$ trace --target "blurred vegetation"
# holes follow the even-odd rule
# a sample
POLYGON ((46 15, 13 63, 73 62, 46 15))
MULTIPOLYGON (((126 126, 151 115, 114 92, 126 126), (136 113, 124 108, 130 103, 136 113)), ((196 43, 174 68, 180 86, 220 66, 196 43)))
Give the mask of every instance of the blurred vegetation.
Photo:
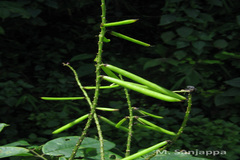
MULTIPOLYGON (((109 34, 110 42, 104 46, 103 61, 121 67, 172 90, 184 89, 187 85, 194 85, 198 90, 193 96, 193 111, 187 128, 179 141, 174 147, 178 149, 193 150, 227 150, 227 155, 211 158, 235 160, 239 159, 239 152, 240 148, 238 135, 240 130, 239 124, 240 80, 239 72, 240 66, 239 36, 240 18, 240 1, 226 0, 210 0, 206 1, 196 0, 189 1, 179 0, 151 1, 133 0, 108 0, 107 5, 107 16, 109 21, 115 21, 132 18, 140 19, 137 23, 119 28, 115 28, 120 32, 150 43, 154 46, 147 49, 113 37, 109 34)), ((61 102, 47 102, 40 100, 40 96, 81 96, 81 92, 77 88, 72 74, 67 68, 62 66, 62 62, 69 62, 77 70, 83 85, 94 85, 95 81, 94 66, 94 60, 97 49, 97 36, 99 32, 100 14, 100 2, 89 0, 70 0, 66 1, 48 0, 14 0, 0 2, 0 122, 10 124, 1 134, 0 145, 23 139, 32 144, 41 144, 55 137, 70 135, 79 135, 84 124, 80 124, 67 132, 56 135, 50 135, 53 130, 75 119, 88 112, 88 105, 83 101, 61 102)), ((133 105, 150 112, 158 113, 166 118, 155 122, 163 126, 176 131, 180 125, 186 108, 181 104, 174 106, 170 103, 161 102, 130 91, 133 105)), ((120 112, 111 114, 102 112, 98 112, 116 122, 127 114, 124 92, 118 89, 102 91, 99 102, 99 106, 118 108, 120 112)), ((157 133, 150 133, 143 129, 136 128, 133 143, 133 151, 153 145, 166 137, 157 133)), ((102 123, 105 139, 115 142, 120 150, 125 147, 126 136, 120 131, 114 129, 102 123)), ((97 134, 93 125, 93 129, 89 131, 88 136, 93 137, 97 134)))

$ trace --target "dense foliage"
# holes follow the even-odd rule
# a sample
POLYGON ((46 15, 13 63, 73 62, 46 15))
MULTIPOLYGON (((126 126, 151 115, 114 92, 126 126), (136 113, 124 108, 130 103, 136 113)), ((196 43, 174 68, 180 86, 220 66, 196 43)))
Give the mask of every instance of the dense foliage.
MULTIPOLYGON (((152 44, 154 46, 146 49, 115 38, 108 34, 111 42, 105 45, 103 57, 103 61, 129 70, 150 80, 173 90, 182 89, 189 85, 194 85, 198 89, 194 96, 193 111, 187 128, 180 140, 172 149, 179 149, 226 150, 228 154, 220 157, 224 159, 239 159, 238 149, 240 149, 238 140, 240 118, 239 113, 240 77, 238 73, 240 67, 239 36, 240 16, 239 11, 240 2, 231 0, 210 0, 206 1, 196 0, 190 1, 178 0, 152 1, 126 0, 116 1, 107 1, 108 11, 108 19, 115 21, 134 17, 140 20, 130 27, 127 26, 117 30, 152 44)), ((83 0, 79 1, 73 0, 66 1, 48 0, 17 0, 13 1, 0 1, 0 88, 0 122, 10 124, 1 134, 1 145, 25 138, 31 144, 41 144, 50 139, 61 136, 80 135, 84 123, 66 132, 54 136, 50 133, 56 128, 69 122, 88 112, 87 104, 81 101, 63 102, 45 102, 38 98, 42 96, 76 96, 81 94, 76 88, 73 75, 68 69, 62 66, 62 62, 69 62, 77 71, 84 85, 94 85, 94 60, 97 49, 97 36, 99 32, 100 15, 99 2, 91 0, 83 0)), ((175 107, 171 104, 154 100, 130 91, 133 105, 165 117, 161 122, 155 121, 173 130, 177 130, 186 109, 180 104, 175 107)), ((99 106, 109 106, 120 109, 127 108, 123 90, 118 89, 109 91, 103 91, 100 98, 99 106)), ((134 140, 135 146, 134 151, 152 145, 159 139, 167 138, 157 133, 153 135, 143 129, 136 129, 134 140)), ((123 134, 103 123, 103 130, 105 138, 117 144, 119 149, 125 147, 123 134)), ((125 110, 111 114, 99 113, 117 122, 126 115, 125 110)), ((96 136, 96 130, 89 130, 88 136, 92 137, 96 136)))

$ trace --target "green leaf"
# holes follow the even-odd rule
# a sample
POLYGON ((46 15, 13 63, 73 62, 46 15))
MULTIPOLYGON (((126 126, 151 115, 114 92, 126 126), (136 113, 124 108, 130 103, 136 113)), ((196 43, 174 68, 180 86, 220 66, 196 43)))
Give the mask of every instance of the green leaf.
POLYGON ((222 7, 222 5, 223 5, 221 0, 208 0, 207 2, 212 5, 213 5, 217 6, 222 7))
POLYGON ((10 15, 10 11, 9 10, 4 8, 0 8, 0 18, 5 19, 9 17, 10 15))
POLYGON ((80 54, 75 56, 71 58, 70 62, 81 61, 89 59, 93 59, 94 55, 93 54, 89 54, 85 53, 84 54, 80 54))
POLYGON ((236 20, 238 25, 240 25, 240 15, 238 15, 237 17, 236 15, 236 20))
POLYGON ((215 47, 220 49, 225 48, 228 46, 228 42, 226 40, 222 39, 217 39, 219 40, 214 41, 214 45, 213 43, 214 47, 215 47))
MULTIPOLYGON (((104 154, 105 159, 108 160, 117 160, 120 159, 118 160, 122 159, 122 157, 110 151, 105 151, 104 154)), ((101 155, 99 153, 97 156, 91 157, 91 159, 96 160, 100 160, 101 159, 101 155)))
POLYGON ((188 27, 181 27, 176 30, 179 36, 184 37, 184 38, 189 36, 193 33, 193 29, 188 27))
POLYGON ((8 124, 4 123, 0 123, 0 133, 2 131, 4 127, 9 126, 8 124))
POLYGON ((0 147, 0 151, 1 155, 0 153, 0 158, 2 158, 14 156, 33 156, 30 152, 29 154, 29 150, 21 147, 0 147))
POLYGON ((20 140, 18 141, 4 145, 5 146, 13 146, 11 147, 20 146, 29 146, 30 145, 27 141, 23 140, 20 140))
POLYGON ((176 37, 176 34, 174 32, 170 31, 166 32, 163 32, 161 35, 162 40, 166 43, 171 42, 169 41, 173 41, 171 40, 176 37))
POLYGON ((201 50, 205 47, 206 43, 203 41, 196 41, 192 42, 193 47, 199 50, 201 50))
MULTIPOLYGON (((70 136, 68 137, 61 137, 50 141, 43 145, 42 152, 47 155, 56 156, 61 156, 70 157, 73 149, 75 146, 79 138, 78 136, 70 136)), ((100 144, 98 140, 92 138, 86 137, 83 141, 78 151, 77 152, 76 156, 84 156, 84 149, 91 148, 97 149, 96 150, 99 155, 100 151, 100 144)), ((104 140, 104 150, 109 150, 115 147, 115 144, 111 142, 104 140)))
POLYGON ((199 63, 210 64, 225 64, 221 61, 217 60, 202 60, 198 62, 201 62, 199 63))
POLYGON ((179 60, 184 59, 182 58, 186 57, 187 53, 185 51, 181 50, 174 52, 174 56, 179 60))
POLYGON ((224 82, 227 84, 234 87, 240 87, 240 77, 236 78, 226 81, 224 82))
POLYGON ((189 42, 183 41, 177 41, 177 49, 184 48, 188 46, 189 46, 189 42))
POLYGON ((189 9, 185 9, 184 11, 188 17, 193 18, 195 18, 199 15, 200 11, 196 9, 188 8, 189 9))
POLYGON ((156 58, 158 59, 152 59, 148 61, 144 64, 143 69, 146 70, 146 69, 154 67, 160 65, 162 62, 161 58, 156 58))
POLYGON ((176 16, 174 15, 169 14, 161 16, 160 23, 159 25, 167 25, 172 23, 175 22, 176 18, 176 16))
POLYGON ((5 34, 5 30, 0 26, 0 35, 4 35, 5 34))
POLYGON ((53 0, 47 0, 45 3, 46 5, 52 8, 57 9, 59 8, 57 7, 59 7, 57 2, 53 0))

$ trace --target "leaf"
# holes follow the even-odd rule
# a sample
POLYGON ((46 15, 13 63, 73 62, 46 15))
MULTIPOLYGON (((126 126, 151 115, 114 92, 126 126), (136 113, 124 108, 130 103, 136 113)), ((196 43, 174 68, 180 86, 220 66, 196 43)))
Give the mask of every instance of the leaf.
POLYGON ((29 146, 30 145, 27 141, 23 140, 20 140, 18 141, 4 145, 5 146, 14 146, 12 147, 19 146, 29 146))
POLYGON ((10 13, 8 9, 4 8, 0 8, 0 18, 5 19, 9 17, 10 15, 10 13))
POLYGON ((0 133, 2 131, 4 127, 9 126, 8 124, 4 123, 0 123, 0 133))
POLYGON ((162 40, 166 43, 170 41, 172 41, 172 39, 176 37, 176 34, 174 32, 170 31, 166 32, 163 32, 161 35, 162 40))
POLYGON ((161 16, 160 23, 159 25, 167 25, 172 23, 176 20, 176 16, 174 15, 169 14, 161 16))
POLYGON ((57 2, 53 0, 47 0, 45 3, 46 5, 55 9, 59 9, 57 8, 59 7, 57 2))
POLYGON ((214 102, 216 106, 218 106, 228 104, 232 104, 230 103, 234 102, 234 98, 232 97, 222 96, 221 94, 216 96, 215 95, 214 102))
POLYGON ((186 57, 187 53, 185 51, 181 50, 174 52, 174 56, 179 60, 184 59, 182 58, 186 57))
POLYGON ((2 158, 14 156, 32 156, 31 152, 30 154, 29 151, 30 150, 20 147, 0 147, 0 151, 1 155, 0 153, 0 158, 2 158))
POLYGON ((95 70, 94 65, 90 64, 85 64, 81 65, 77 70, 77 74, 78 72, 79 77, 81 77, 94 73, 95 70))
POLYGON ((181 27, 176 30, 179 36, 184 37, 184 38, 189 36, 193 33, 193 29, 188 27, 181 27))
POLYGON ((177 49, 184 48, 188 46, 189 46, 189 42, 183 41, 177 41, 177 49))
POLYGON ((199 50, 201 50, 205 47, 206 43, 203 41, 196 41, 192 42, 193 47, 199 50))
POLYGON ((154 67, 160 65, 162 62, 160 58, 156 58, 158 59, 152 59, 148 61, 144 64, 143 69, 146 70, 146 69, 154 67))
POLYGON ((5 34, 5 30, 0 26, 0 35, 4 35, 5 34))
MULTIPOLYGON (((47 155, 56 156, 61 156, 70 157, 71 154, 73 149, 75 146, 79 138, 78 136, 71 136, 67 137, 61 137, 50 141, 43 145, 42 152, 47 155)), ((88 148, 92 148, 96 149, 96 150, 99 155, 100 151, 100 145, 98 140, 92 138, 86 137, 83 141, 78 151, 76 156, 84 156, 84 149, 88 148)), ((115 147, 115 144, 111 142, 104 140, 104 150, 109 150, 115 147)))
POLYGON ((200 11, 196 9, 188 8, 189 9, 185 9, 184 11, 188 17, 193 18, 195 18, 199 15, 200 11))
POLYGON ((217 6, 222 7, 222 5, 223 5, 221 0, 208 0, 207 2, 212 5, 213 5, 217 6))
POLYGON ((237 17, 236 15, 236 20, 238 25, 240 25, 240 15, 238 15, 237 17))
POLYGON ((201 60, 198 62, 202 63, 207 64, 225 64, 221 61, 217 60, 201 60))
MULTIPOLYGON (((105 151, 104 154, 105 159, 108 160, 112 160, 110 159, 114 160, 118 160, 119 158, 119 160, 123 158, 122 157, 110 151, 105 151)), ((91 157, 91 159, 98 160, 102 159, 101 158, 101 156, 99 153, 97 156, 91 157)))
POLYGON ((89 54, 85 53, 83 54, 77 55, 72 58, 71 58, 70 62, 81 61, 89 59, 93 59, 94 55, 93 54, 89 54))
POLYGON ((234 87, 240 87, 240 77, 236 78, 226 81, 224 82, 227 84, 234 87))
POLYGON ((217 39, 219 40, 214 41, 214 45, 213 43, 214 47, 215 47, 220 49, 225 48, 228 46, 228 42, 226 40, 222 39, 217 39))

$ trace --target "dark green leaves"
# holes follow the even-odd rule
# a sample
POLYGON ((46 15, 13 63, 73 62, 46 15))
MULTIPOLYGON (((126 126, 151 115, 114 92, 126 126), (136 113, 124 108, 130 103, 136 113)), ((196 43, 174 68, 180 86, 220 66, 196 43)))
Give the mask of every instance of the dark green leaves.
POLYGON ((167 25, 172 23, 176 20, 176 16, 174 15, 169 14, 161 16, 160 23, 159 25, 167 25))
MULTIPOLYGON (((75 146, 79 138, 78 136, 72 136, 68 137, 63 137, 52 140, 43 145, 42 152, 47 155, 56 156, 63 156, 67 158, 69 158, 73 149, 75 146)), ((92 138, 86 137, 83 141, 81 146, 76 155, 76 157, 83 157, 87 155, 83 154, 90 149, 91 150, 90 154, 86 157, 91 157, 96 156, 101 153, 100 152, 99 147, 100 145, 98 140, 92 138)), ((115 144, 111 142, 104 140, 104 150, 107 151, 115 147, 115 144)))
POLYGON ((235 78, 224 82, 227 84, 234 87, 240 87, 240 77, 235 78))

